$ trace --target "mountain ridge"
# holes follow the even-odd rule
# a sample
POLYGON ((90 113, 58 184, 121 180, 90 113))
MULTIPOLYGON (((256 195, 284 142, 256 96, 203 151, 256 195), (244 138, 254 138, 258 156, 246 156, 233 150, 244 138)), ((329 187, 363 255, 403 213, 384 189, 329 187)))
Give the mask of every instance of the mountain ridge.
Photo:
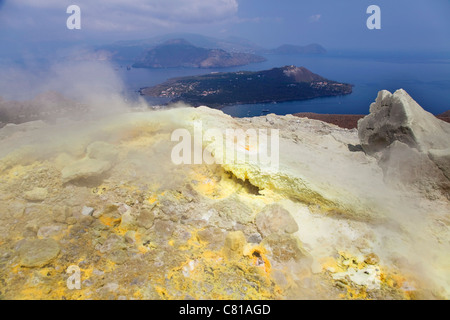
POLYGON ((132 65, 136 68, 168 68, 179 67, 202 68, 214 68, 239 66, 266 61, 266 59, 256 55, 245 53, 232 53, 219 49, 208 49, 195 46, 184 39, 172 39, 146 52, 143 58, 132 65))
POLYGON ((110 44, 100 46, 95 49, 102 57, 107 57, 111 60, 133 62, 140 58, 145 52, 163 44, 164 43, 173 39, 183 39, 195 46, 207 49, 221 49, 228 52, 233 53, 266 54, 277 54, 277 51, 284 55, 287 50, 289 54, 325 54, 327 50, 318 44, 310 44, 305 46, 301 46, 292 44, 285 44, 273 49, 265 48, 246 39, 238 37, 230 37, 223 39, 216 38, 190 33, 171 33, 146 39, 130 40, 123 40, 114 42, 110 44))

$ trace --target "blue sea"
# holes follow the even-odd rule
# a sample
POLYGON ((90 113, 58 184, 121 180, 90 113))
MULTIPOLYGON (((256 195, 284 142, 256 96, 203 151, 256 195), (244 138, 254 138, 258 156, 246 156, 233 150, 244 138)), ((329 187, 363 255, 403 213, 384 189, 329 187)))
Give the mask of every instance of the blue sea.
MULTIPOLYGON (((174 77, 197 75, 213 72, 250 71, 256 71, 289 65, 304 66, 313 72, 331 80, 348 83, 354 85, 352 94, 344 96, 321 98, 303 101, 263 104, 225 106, 222 110, 226 113, 236 117, 258 116, 269 112, 281 115, 303 112, 338 114, 368 114, 370 105, 376 98, 378 91, 385 89, 393 92, 398 89, 404 89, 426 110, 437 115, 450 109, 450 56, 425 56, 417 57, 398 54, 394 56, 386 55, 374 55, 370 57, 360 54, 346 54, 334 53, 318 56, 282 55, 266 55, 267 61, 242 67, 215 69, 195 69, 183 68, 161 69, 134 69, 128 70, 124 65, 116 67, 117 71, 125 83, 128 95, 137 95, 137 90, 142 87, 153 86, 174 77)), ((154 104, 155 100, 149 99, 154 104)))

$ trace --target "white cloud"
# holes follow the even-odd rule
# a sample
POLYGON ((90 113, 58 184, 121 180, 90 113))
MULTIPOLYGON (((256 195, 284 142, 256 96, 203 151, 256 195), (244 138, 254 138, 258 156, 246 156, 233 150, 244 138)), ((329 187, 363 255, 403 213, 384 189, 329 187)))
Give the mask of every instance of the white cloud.
POLYGON ((15 0, 14 2, 20 6, 30 7, 43 8, 48 8, 52 7, 57 8, 65 5, 68 6, 74 3, 72 2, 74 1, 62 0, 41 0, 37 1, 33 0, 15 0))
POLYGON ((309 22, 313 23, 314 22, 318 22, 321 18, 321 14, 316 14, 309 17, 309 22))
MULTIPOLYGON (((38 9, 43 15, 42 9, 51 9, 52 15, 55 15, 54 11, 76 3, 81 9, 83 22, 88 28, 102 31, 107 28, 110 30, 144 30, 154 26, 168 26, 197 23, 195 24, 214 23, 229 19, 237 13, 238 9, 238 0, 131 0, 127 1, 123 0, 80 0, 76 1, 70 0, 15 0, 14 5, 18 7, 38 9)), ((64 10, 61 15, 66 14, 64 10)))

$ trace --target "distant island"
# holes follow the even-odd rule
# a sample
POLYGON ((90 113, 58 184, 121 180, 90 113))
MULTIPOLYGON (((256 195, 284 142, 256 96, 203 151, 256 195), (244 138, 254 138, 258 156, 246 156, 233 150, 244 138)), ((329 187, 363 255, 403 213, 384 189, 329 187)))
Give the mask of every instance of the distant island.
POLYGON ((315 74, 303 67, 286 66, 281 68, 255 72, 247 72, 213 73, 205 75, 175 78, 154 87, 142 88, 140 91, 141 95, 164 98, 169 98, 171 102, 181 101, 196 106, 205 105, 215 108, 220 108, 226 105, 292 101, 310 99, 320 97, 344 95, 352 93, 352 85, 329 80, 319 75, 315 74))
MULTIPOLYGON (((264 55, 270 54, 309 55, 320 55, 328 52, 319 44, 310 44, 303 46, 292 44, 284 44, 276 48, 265 48, 246 39, 235 37, 230 37, 223 39, 209 37, 197 34, 187 33, 172 33, 146 39, 136 40, 119 41, 109 44, 101 45, 85 52, 77 52, 76 56, 70 58, 74 60, 84 60, 113 61, 130 65, 135 64, 136 67, 148 67, 148 65, 165 65, 153 59, 161 57, 168 48, 163 48, 169 44, 187 44, 198 48, 194 50, 200 53, 199 49, 213 50, 210 54, 218 56, 222 55, 221 59, 230 61, 230 58, 224 59, 225 53, 231 54, 234 60, 244 60, 241 64, 245 66, 245 59, 252 61, 265 58, 253 56, 244 56, 239 54, 264 55)), ((174 58, 179 60, 179 53, 176 53, 174 58)), ((202 50, 201 55, 205 56, 205 50, 202 50)), ((172 60, 168 63, 173 65, 172 60)), ((195 64, 200 65, 197 61, 195 64)), ((182 45, 180 49, 184 49, 182 45)))
POLYGON ((195 46, 183 39, 170 40, 148 51, 141 60, 133 64, 133 68, 174 68, 178 67, 199 68, 218 68, 239 66, 266 61, 266 59, 258 55, 247 53, 233 53, 225 51, 221 49, 208 49, 195 46))

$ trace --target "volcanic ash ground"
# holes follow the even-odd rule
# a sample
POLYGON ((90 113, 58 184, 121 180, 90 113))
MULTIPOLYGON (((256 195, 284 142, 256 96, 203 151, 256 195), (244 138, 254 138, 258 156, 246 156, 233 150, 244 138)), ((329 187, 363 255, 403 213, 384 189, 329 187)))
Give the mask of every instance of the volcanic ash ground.
MULTIPOLYGON (((17 125, 9 124, 0 130, 0 298, 9 299, 444 299, 450 298, 450 236, 449 165, 450 131, 447 125, 434 120, 403 91, 392 93, 383 90, 371 108, 371 115, 360 121, 359 132, 304 118, 270 115, 254 118, 235 119, 210 108, 177 108, 163 111, 133 112, 84 121, 61 120, 53 124, 37 121, 17 125), (279 164, 277 168, 254 161, 218 164, 174 164, 171 154, 178 141, 171 142, 172 132, 184 128, 193 136, 198 133, 198 122, 204 135, 208 129, 253 129, 279 130, 279 164), (70 289, 71 266, 80 269, 80 289, 70 289)), ((242 153, 260 152, 258 145, 247 143, 232 147, 242 153)), ((214 155, 218 145, 204 144, 214 155)))

